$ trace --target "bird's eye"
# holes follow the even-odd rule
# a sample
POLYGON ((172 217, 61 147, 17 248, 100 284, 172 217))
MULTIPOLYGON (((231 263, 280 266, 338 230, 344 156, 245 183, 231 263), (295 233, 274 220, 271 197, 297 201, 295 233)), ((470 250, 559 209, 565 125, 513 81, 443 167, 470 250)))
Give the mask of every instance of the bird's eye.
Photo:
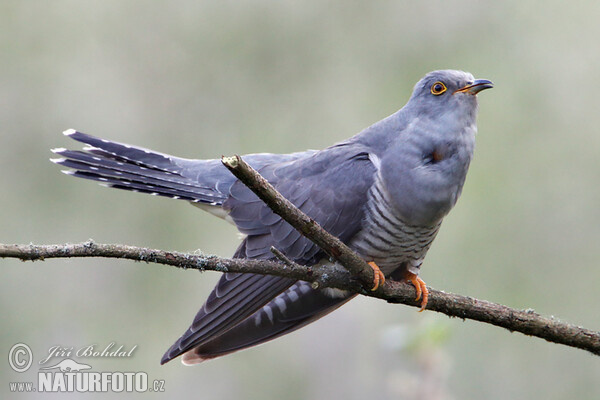
POLYGON ((447 87, 442 82, 438 81, 439 82, 435 82, 431 87, 431 92, 432 94, 437 96, 443 94, 447 89, 447 87))

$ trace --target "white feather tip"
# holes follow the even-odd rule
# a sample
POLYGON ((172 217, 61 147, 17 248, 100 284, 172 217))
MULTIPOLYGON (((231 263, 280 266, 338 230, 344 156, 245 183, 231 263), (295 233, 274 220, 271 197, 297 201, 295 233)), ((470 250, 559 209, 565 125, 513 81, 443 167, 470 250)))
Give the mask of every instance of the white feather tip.
POLYGON ((66 136, 70 136, 78 132, 74 129, 68 129, 63 132, 63 134, 66 136))

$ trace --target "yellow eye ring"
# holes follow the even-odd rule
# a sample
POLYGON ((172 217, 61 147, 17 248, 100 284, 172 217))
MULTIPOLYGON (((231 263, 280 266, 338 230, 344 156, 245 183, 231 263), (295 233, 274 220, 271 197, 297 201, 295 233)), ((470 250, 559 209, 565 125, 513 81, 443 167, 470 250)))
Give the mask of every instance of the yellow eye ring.
POLYGON ((438 81, 431 86, 431 92, 432 94, 437 96, 443 94, 445 91, 446 93, 447 87, 442 82, 438 81))

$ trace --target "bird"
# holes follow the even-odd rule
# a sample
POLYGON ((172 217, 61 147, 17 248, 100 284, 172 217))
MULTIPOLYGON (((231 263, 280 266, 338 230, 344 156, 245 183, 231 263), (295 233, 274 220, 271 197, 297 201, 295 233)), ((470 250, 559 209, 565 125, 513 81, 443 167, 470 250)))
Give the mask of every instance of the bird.
MULTIPOLYGON (((454 70, 437 70, 427 74, 417 82, 407 103, 398 111, 349 138, 324 149, 281 154, 262 153, 245 155, 243 159, 260 173, 285 197, 329 232, 345 243, 374 269, 373 289, 377 289, 386 279, 409 281, 415 286, 423 310, 427 303, 427 288, 419 274, 424 258, 439 230, 443 219, 455 205, 461 193, 474 152, 479 92, 494 87, 489 79, 475 79, 471 73, 454 70)), ((294 262, 308 266, 318 266, 333 262, 324 252, 276 214, 223 166, 220 159, 205 160, 181 158, 139 147, 99 138, 69 128, 63 134, 85 145, 82 150, 52 149, 59 157, 50 160, 64 167, 65 174, 96 181, 108 187, 184 200, 235 225, 244 236, 233 258, 270 260, 275 258, 270 250, 272 245, 294 262)), ((229 272, 223 274, 186 331, 163 355, 161 365, 181 355, 183 364, 192 365, 264 343, 294 331, 328 314, 355 297, 355 293, 329 288, 313 288, 310 283, 275 276, 229 272)))

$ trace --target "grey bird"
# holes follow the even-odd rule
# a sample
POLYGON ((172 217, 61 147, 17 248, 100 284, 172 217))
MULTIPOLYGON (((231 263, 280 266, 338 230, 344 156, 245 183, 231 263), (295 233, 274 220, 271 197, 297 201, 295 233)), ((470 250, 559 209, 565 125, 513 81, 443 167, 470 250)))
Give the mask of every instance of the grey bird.
MULTIPOLYGON (((474 149, 476 131, 477 93, 494 85, 488 80, 476 79, 469 73, 451 70, 441 70, 429 73, 417 83, 407 104, 397 112, 367 128, 351 138, 320 151, 307 151, 288 154, 252 154, 242 157, 263 175, 279 192, 331 233, 347 244, 374 268, 376 278, 404 279, 413 282, 424 309, 427 301, 425 284, 418 276, 422 262, 446 215, 455 204, 461 192, 474 149)), ((307 266, 329 262, 323 251, 275 214, 217 160, 185 159, 68 130, 64 134, 87 145, 82 151, 53 149, 61 157, 52 161, 70 169, 62 172, 78 177, 98 181, 110 187, 185 200, 234 224, 245 237, 233 257, 252 259, 274 259, 270 249, 272 245, 296 262, 307 266)), ((263 343, 291 332, 320 318, 352 299, 355 294, 333 289, 313 289, 309 283, 280 277, 251 274, 225 273, 195 317, 190 327, 167 351, 161 360, 163 364, 183 354, 182 363, 191 365, 263 343)))

